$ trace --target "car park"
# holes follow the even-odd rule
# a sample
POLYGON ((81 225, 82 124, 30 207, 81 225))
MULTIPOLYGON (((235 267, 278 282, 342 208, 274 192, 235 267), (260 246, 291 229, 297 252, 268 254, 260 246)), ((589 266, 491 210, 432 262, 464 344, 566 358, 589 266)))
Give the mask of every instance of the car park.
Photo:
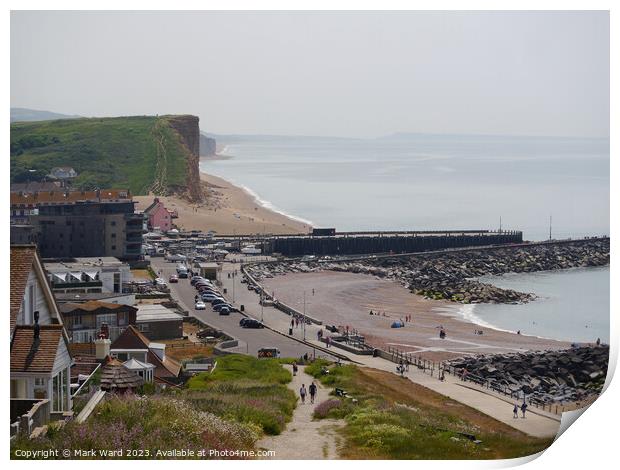
POLYGON ((195 308, 197 310, 205 310, 206 308, 206 304, 202 301, 198 301, 197 303, 196 301, 195 308))
POLYGON ((254 319, 248 318, 246 322, 245 321, 243 325, 240 325, 244 328, 250 328, 257 329, 264 328, 264 325, 259 321, 254 319))

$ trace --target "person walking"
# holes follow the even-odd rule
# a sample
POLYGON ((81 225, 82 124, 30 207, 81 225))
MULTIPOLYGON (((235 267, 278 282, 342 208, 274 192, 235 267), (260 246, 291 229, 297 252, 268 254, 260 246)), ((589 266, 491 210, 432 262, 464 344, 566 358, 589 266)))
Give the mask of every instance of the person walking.
POLYGON ((293 376, 296 376, 297 375, 298 367, 296 361, 294 361, 292 366, 293 372, 293 376))
POLYGON ((518 412, 519 408, 517 404, 515 402, 513 410, 513 419, 517 419, 518 417, 518 412))
POLYGON ((314 404, 315 396, 317 392, 317 387, 314 381, 313 381, 309 387, 309 389, 311 404, 314 404))
POLYGON ((527 403, 526 405, 525 400, 521 406, 522 416, 523 420, 525 418, 525 414, 527 407, 527 403))
POLYGON ((305 404, 306 391, 305 384, 302 384, 302 386, 299 391, 302 404, 305 404))

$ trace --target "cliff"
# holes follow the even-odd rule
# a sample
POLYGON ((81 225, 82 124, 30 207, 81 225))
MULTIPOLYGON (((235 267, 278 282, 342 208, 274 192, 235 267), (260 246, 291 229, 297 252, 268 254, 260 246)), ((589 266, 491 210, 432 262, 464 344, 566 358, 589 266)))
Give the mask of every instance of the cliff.
POLYGON ((200 157, 211 157, 216 155, 216 140, 205 135, 201 133, 200 136, 200 157))
POLYGON ((179 194, 193 201, 202 200, 199 173, 199 158, 200 136, 197 116, 141 116, 106 118, 85 118, 11 123, 11 139, 10 158, 11 182, 43 181, 53 168, 66 166, 74 168, 78 174, 73 183, 74 187, 82 189, 109 188, 128 188, 136 195, 156 194, 161 195, 179 194))
POLYGON ((185 188, 187 197, 193 201, 200 201, 204 198, 200 182, 199 161, 200 163, 200 144, 201 136, 199 128, 199 117, 188 115, 181 116, 173 116, 168 118, 168 122, 178 135, 182 144, 187 151, 186 162, 186 175, 185 188))

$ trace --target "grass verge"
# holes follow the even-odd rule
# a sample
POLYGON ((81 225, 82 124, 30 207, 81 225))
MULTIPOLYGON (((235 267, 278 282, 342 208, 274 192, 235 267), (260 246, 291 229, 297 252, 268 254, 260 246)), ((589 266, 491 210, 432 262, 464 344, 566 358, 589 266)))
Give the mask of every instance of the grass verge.
POLYGON ((343 432, 346 442, 341 451, 341 457, 352 459, 374 458, 387 459, 500 459, 521 457, 542 451, 551 444, 552 439, 537 439, 528 436, 476 410, 391 373, 351 365, 339 366, 330 366, 328 375, 320 372, 328 365, 325 361, 318 361, 307 367, 305 371, 326 385, 345 390, 350 398, 335 397, 317 405, 314 415, 316 419, 329 418, 344 418, 346 422, 343 432))

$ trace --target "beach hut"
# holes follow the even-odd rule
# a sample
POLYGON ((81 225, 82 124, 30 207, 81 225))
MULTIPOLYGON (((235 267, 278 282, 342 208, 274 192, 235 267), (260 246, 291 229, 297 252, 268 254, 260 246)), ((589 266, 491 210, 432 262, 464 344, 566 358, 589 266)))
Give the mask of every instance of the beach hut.
POLYGON ((128 391, 136 392, 138 388, 144 384, 144 379, 134 371, 126 368, 122 362, 117 359, 108 357, 106 365, 103 368, 101 374, 101 389, 105 391, 112 392, 124 393, 128 391))

